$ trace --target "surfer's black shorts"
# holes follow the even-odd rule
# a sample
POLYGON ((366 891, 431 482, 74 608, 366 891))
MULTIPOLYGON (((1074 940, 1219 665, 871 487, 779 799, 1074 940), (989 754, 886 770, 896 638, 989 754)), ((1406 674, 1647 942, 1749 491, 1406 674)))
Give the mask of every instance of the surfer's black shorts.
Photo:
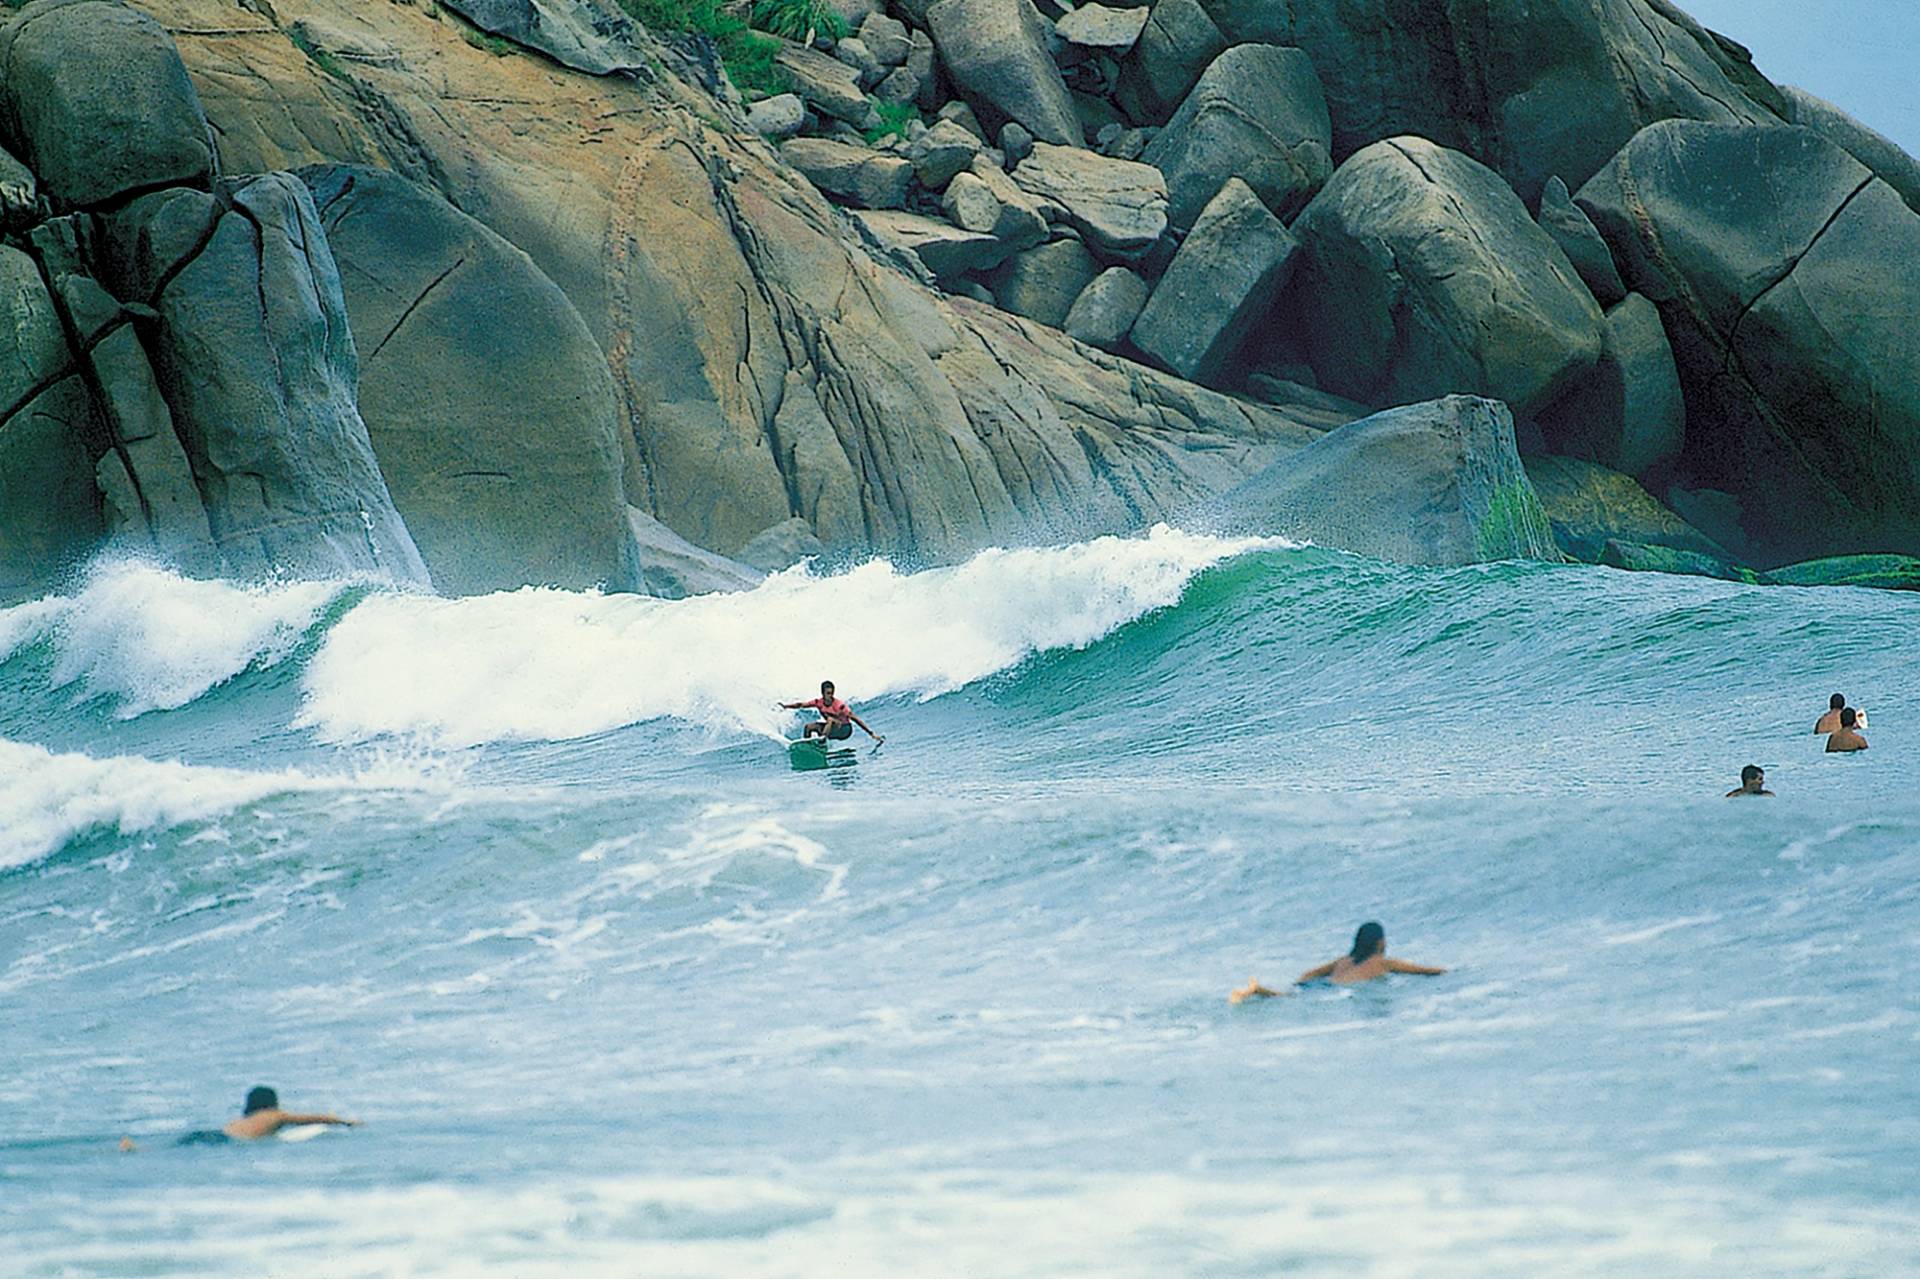
POLYGON ((833 740, 844 740, 850 738, 852 733, 852 726, 849 722, 829 726, 825 733, 826 737, 833 740))
POLYGON ((215 1145, 228 1144, 233 1140, 225 1132, 218 1130, 195 1130, 182 1135, 175 1144, 180 1146, 197 1145, 215 1145))

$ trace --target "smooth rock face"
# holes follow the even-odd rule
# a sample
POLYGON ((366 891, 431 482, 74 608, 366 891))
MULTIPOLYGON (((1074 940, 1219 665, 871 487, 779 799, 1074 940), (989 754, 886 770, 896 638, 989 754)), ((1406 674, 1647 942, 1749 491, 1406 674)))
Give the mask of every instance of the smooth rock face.
POLYGON ((705 594, 751 590, 764 579, 765 573, 738 561, 705 550, 685 540, 655 518, 634 506, 624 508, 635 558, 645 564, 645 593, 661 598, 680 599, 705 594))
POLYGON ((1013 180, 1025 190, 1061 206, 1068 221, 1086 237, 1090 245, 1109 256, 1123 261, 1139 258, 1154 246, 1167 229, 1167 189, 1160 171, 1143 163, 1108 158, 1085 150, 1037 143, 1032 154, 1012 171, 1013 180))
POLYGON ((1215 0, 1211 7, 1230 43, 1253 40, 1298 46, 1310 56, 1324 86, 1333 126, 1336 161, 1385 138, 1410 134, 1471 155, 1503 174, 1531 206, 1548 178, 1558 173, 1576 190, 1643 126, 1668 117, 1747 122, 1776 121, 1785 99, 1742 56, 1664 0, 1396 0, 1392 3, 1299 3, 1295 0, 1215 0))
POLYGON ((86 439, 99 431, 90 400, 74 366, 54 303, 33 260, 17 249, 0 244, 0 515, 0 590, 10 594, 28 587, 87 554, 106 532, 86 439))
POLYGON ((1920 552, 1920 324, 1920 217, 1856 159, 1808 129, 1713 125, 1674 121, 1646 129, 1579 193, 1579 201, 1611 245, 1628 285, 1659 305, 1688 399, 1688 436, 1680 468, 1683 487, 1726 491, 1739 499, 1747 545, 1762 565, 1844 552, 1920 552))
POLYGON ((1920 161, 1887 138, 1827 101, 1793 86, 1782 86, 1791 108, 1788 117, 1791 122, 1811 129, 1850 154, 1896 190, 1910 207, 1920 211, 1920 161))
POLYGON ((1150 296, 1151 286, 1133 271, 1118 266, 1109 268, 1091 281, 1074 301, 1063 324, 1064 330, 1075 339, 1106 350, 1115 350, 1124 342, 1150 296))
POLYGON ((1599 463, 1634 476, 1646 476, 1680 456, 1685 437, 1686 410, 1675 362, 1657 308, 1644 297, 1634 294, 1607 312, 1602 353, 1598 363, 1568 393, 1538 413, 1539 424, 1553 451, 1599 463))
POLYGON ((1584 211, 1575 204, 1564 182, 1556 176, 1549 179, 1543 191, 1538 218, 1539 224, 1562 250, 1580 277, 1603 307, 1612 307, 1627 298, 1627 291, 1606 243, 1584 211))
POLYGON ((751 538, 739 551, 736 558, 742 563, 756 570, 770 573, 781 571, 808 558, 820 555, 826 551, 824 544, 815 536, 806 520, 794 517, 774 525, 751 538))
POLYGON ((1456 391, 1498 398, 1523 415, 1551 402, 1599 359, 1601 343, 1601 310, 1562 253, 1497 174, 1467 157, 1414 137, 1375 144, 1344 163, 1292 227, 1304 247, 1303 269, 1295 286, 1306 319, 1308 353, 1322 388, 1367 403, 1409 403, 1456 391))
POLYGON ((1100 266, 1077 239, 1060 239, 1032 248, 1012 257, 985 280, 1001 309, 1056 327, 1062 326, 1075 299, 1099 272, 1100 266))
POLYGON ((614 0, 439 0, 445 7, 457 12, 483 30, 539 52, 572 69, 600 75, 645 69, 646 62, 634 42, 633 21, 614 0))
POLYGON ((1062 40, 1079 47, 1103 51, 1118 57, 1132 49, 1150 18, 1147 7, 1115 8, 1089 2, 1063 16, 1055 23, 1055 29, 1062 40))
POLYGON ((1236 352, 1254 323, 1270 309, 1294 271, 1299 243, 1246 183, 1232 177, 1204 209, 1153 292, 1131 333, 1136 346, 1157 363, 1190 380, 1209 382, 1236 352))
POLYGON ((1121 75, 1114 94, 1121 107, 1136 124, 1160 124, 1166 121, 1195 85, 1205 68, 1232 43, 1224 36, 1199 0, 1155 0, 1144 28, 1121 75))
POLYGON ((996 116, 1017 121, 1037 138, 1057 144, 1079 146, 1083 140, 1070 94, 1046 46, 1047 25, 1028 0, 940 0, 927 11, 927 26, 950 77, 977 109, 985 108, 996 116))
POLYGON ((1709 555, 1725 561, 1731 558, 1725 550, 1659 502, 1633 478, 1592 462, 1563 456, 1540 456, 1525 458, 1525 467, 1553 530, 1556 543, 1570 558, 1589 563, 1599 563, 1607 541, 1615 539, 1709 555))
POLYGON ((1169 194, 1169 220, 1174 227, 1187 229, 1229 177, 1241 178, 1282 220, 1292 218, 1331 175, 1331 129, 1326 104, 1309 58, 1299 50, 1244 44, 1228 50, 1213 61, 1168 124, 1140 158, 1165 173, 1169 194))
POLYGON ((858 37, 878 62, 886 68, 900 67, 905 63, 912 47, 909 31, 905 23, 877 12, 864 19, 857 30, 858 37))
POLYGON ((308 190, 296 177, 282 173, 256 178, 230 191, 231 206, 199 192, 177 190, 143 198, 114 216, 109 227, 118 277, 108 281, 119 296, 143 300, 159 314, 151 341, 159 382, 198 481, 213 537, 229 574, 323 576, 369 571, 404 583, 427 584, 427 571, 388 491, 355 403, 357 357, 335 263, 308 190))
POLYGON ((525 255, 433 193, 388 172, 318 166, 301 173, 315 197, 341 277, 349 320, 361 338, 359 406, 388 487, 441 592, 471 595, 535 584, 568 588, 640 589, 640 571, 623 518, 622 455, 613 389, 603 356, 570 301, 525 255))
POLYGON ((1513 558, 1559 559, 1546 518, 1516 451, 1511 413, 1501 402, 1471 397, 1453 396, 1383 412, 1338 428, 1228 492, 1210 507, 1217 523, 1229 531, 1296 538, 1389 561, 1417 565, 1457 565, 1513 558))
POLYGON ((906 158, 823 138, 796 138, 781 147, 781 156, 824 193, 860 207, 872 209, 895 209, 904 207, 913 182, 913 166, 906 158))
POLYGON ((133 192, 169 185, 207 186, 215 169, 207 120, 169 34, 151 17, 108 0, 38 0, 0 27, 0 124, 6 144, 39 179, 47 195, 67 206, 95 206, 133 192))

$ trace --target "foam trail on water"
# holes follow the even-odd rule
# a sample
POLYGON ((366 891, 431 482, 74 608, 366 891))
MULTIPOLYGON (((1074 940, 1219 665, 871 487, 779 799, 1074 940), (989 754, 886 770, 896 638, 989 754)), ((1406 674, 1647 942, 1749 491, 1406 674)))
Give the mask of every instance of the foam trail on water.
POLYGON ((379 595, 363 602, 331 630, 305 673, 307 699, 301 722, 334 741, 410 735, 452 748, 494 741, 572 738, 669 715, 720 730, 776 735, 788 717, 774 703, 811 697, 824 677, 856 701, 902 693, 933 697, 1012 666, 1035 652, 1088 645, 1151 610, 1173 605, 1195 573, 1248 550, 1291 545, 1271 539, 1229 540, 1158 527, 1142 538, 1106 537, 1066 547, 983 551, 962 565, 905 575, 882 559, 825 579, 790 569, 749 592, 671 601, 534 588, 461 600, 379 595))
POLYGON ((56 688, 75 687, 83 698, 108 698, 118 719, 183 706, 251 667, 274 665, 294 650, 324 610, 349 584, 342 582, 308 582, 254 587, 186 578, 146 562, 119 560, 96 565, 77 593, 0 610, 0 661, 36 641, 51 640, 54 656, 50 677, 56 688))
POLYGON ((409 791, 447 788, 433 768, 392 762, 352 775, 322 776, 289 769, 259 772, 129 757, 97 757, 76 753, 56 753, 41 747, 0 739, 0 872, 48 857, 82 835, 109 830, 129 835, 214 819, 276 795, 350 791, 409 791))

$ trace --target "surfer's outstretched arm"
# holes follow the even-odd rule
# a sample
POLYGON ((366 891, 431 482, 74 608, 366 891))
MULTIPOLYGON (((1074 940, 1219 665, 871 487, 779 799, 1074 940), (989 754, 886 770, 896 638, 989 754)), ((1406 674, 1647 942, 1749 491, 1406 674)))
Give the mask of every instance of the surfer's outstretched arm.
POLYGON ((1229 996, 1229 1002, 1236 1005, 1250 998, 1268 998, 1284 996, 1287 992, 1274 990, 1261 985, 1256 978, 1250 977, 1246 986, 1233 990, 1229 996))
POLYGON ((884 743, 884 738, 877 734, 862 720, 857 715, 849 712, 849 716, 852 720, 857 725, 878 743, 884 743))
POLYGON ((1390 958, 1386 962, 1388 970, 1395 973, 1419 975, 1441 975, 1447 972, 1445 968, 1418 964, 1402 960, 1390 958))
POLYGON ((1338 960, 1326 963, 1306 971, 1297 979, 1295 984, 1302 984, 1313 981, 1323 979, 1331 975, 1337 966, 1338 960))

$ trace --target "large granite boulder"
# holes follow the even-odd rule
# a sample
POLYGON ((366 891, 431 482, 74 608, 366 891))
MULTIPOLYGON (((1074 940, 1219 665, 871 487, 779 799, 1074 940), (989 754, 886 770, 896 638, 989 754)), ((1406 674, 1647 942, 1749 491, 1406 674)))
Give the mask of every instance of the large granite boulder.
POLYGON ((1607 312, 1601 358, 1568 393, 1539 412, 1536 419, 1553 451, 1589 460, 1635 476, 1647 476, 1680 456, 1685 436, 1686 408, 1672 352, 1657 307, 1639 294, 1632 294, 1607 312))
POLYGON ((1074 301, 1063 323, 1064 330, 1075 339, 1106 350, 1118 350, 1150 298, 1151 286, 1132 270, 1116 266, 1107 269, 1091 281, 1074 301))
POLYGON ((1063 238, 1020 252, 984 279, 1000 309, 1056 327, 1062 327, 1076 298, 1099 273, 1101 267, 1078 239, 1063 238))
POLYGON ((0 28, 0 125, 6 145, 36 174, 46 194, 62 205, 87 207, 108 203, 132 193, 172 185, 207 186, 216 167, 211 135, 196 93, 168 32, 152 18, 113 0, 36 0, 0 28))
POLYGON ((1140 158, 1165 174, 1169 195, 1169 221, 1177 229, 1186 230, 1229 177, 1241 178, 1283 220, 1291 219, 1331 176, 1331 133, 1326 104, 1309 57, 1299 50, 1262 45, 1239 45, 1215 58, 1163 131, 1157 135, 1140 158))
POLYGON ((1548 180, 1542 194, 1537 221, 1565 254, 1579 276, 1603 307, 1612 307, 1626 298, 1627 291, 1606 243, 1585 212, 1575 204, 1566 185, 1557 175, 1548 180))
POLYGON ((605 358, 567 297, 521 252, 435 194, 389 172, 334 166, 303 169, 339 267, 349 319, 361 342, 359 407, 393 499, 442 593, 474 594, 532 585, 638 590, 641 576, 626 523, 620 424, 605 358))
POLYGON ((1523 416, 1550 402, 1596 363, 1601 351, 1602 312, 1563 254, 1499 175, 1468 157, 1419 138, 1397 138, 1372 145, 1345 162, 1293 225, 1305 251, 1297 289, 1312 366, 1322 388, 1361 402, 1399 405, 1455 392, 1497 397, 1523 416))
POLYGON ((1788 119, 1793 123, 1812 129, 1826 139, 1845 150, 1898 192, 1910 207, 1920 210, 1920 162, 1895 143, 1827 101, 1793 86, 1782 86, 1789 105, 1788 119))
POLYGON ((1192 380, 1211 383, 1241 345, 1254 323, 1269 311, 1294 271, 1299 243, 1246 183, 1231 177, 1202 212, 1156 287, 1131 332, 1135 345, 1156 363, 1192 380))
POLYGON ((907 158, 827 138, 796 138, 781 146, 781 157, 801 172, 822 192, 854 206, 871 209, 896 209, 904 207, 913 184, 914 168, 907 158))
POLYGON ((1643 130, 1577 197, 1614 250, 1627 284, 1659 305, 1687 397, 1688 431, 1679 477, 1685 487, 1726 491, 1740 500, 1745 542, 1762 565, 1845 552, 1920 552, 1920 325, 1920 217, 1855 158, 1807 128, 1716 125, 1674 121, 1643 130))
POLYGON ((1214 22, 1202 0, 1153 0, 1149 17, 1119 77, 1114 96, 1119 105, 1136 124, 1163 124, 1186 98, 1206 68, 1232 43, 1214 22))
POLYGON ((1029 0, 940 0, 927 11, 927 27, 950 78, 976 109, 996 121, 1009 119, 1019 123, 1036 138, 1050 143, 1078 146, 1084 141, 1069 90, 1047 48, 1048 26, 1029 0))
POLYGON ((1111 7, 1089 2, 1064 14, 1054 26, 1060 39, 1078 48, 1120 56, 1131 50, 1140 37, 1151 13, 1147 7, 1111 7))
POLYGON ((91 551, 105 531, 89 437, 102 434, 89 397, 69 349, 59 314, 32 257, 14 248, 0 244, 0 598, 16 594, 47 579, 91 551))
POLYGON ((34 220, 39 211, 39 192, 37 179, 29 170, 4 149, 0 147, 0 233, 24 227, 34 220))
POLYGON ((1012 249, 990 231, 973 232, 947 221, 904 211, 855 211, 854 220, 878 244, 889 250, 909 252, 934 279, 948 284, 970 273, 989 270, 1003 263, 1012 249))
POLYGON ((1473 156, 1503 174, 1531 206, 1548 177, 1559 174, 1576 190, 1645 124, 1674 117, 1726 122, 1777 122, 1786 107, 1781 93, 1754 70, 1745 49, 1705 30, 1666 0, 1406 0, 1308 4, 1287 0, 1209 0, 1208 7, 1229 43, 1257 40, 1300 47, 1310 56, 1323 84, 1332 120, 1336 161, 1389 136, 1416 135, 1473 156))
POLYGON ((751 590, 765 579, 764 572, 733 559, 712 553, 691 543, 639 508, 629 506, 625 509, 636 559, 645 564, 644 593, 663 598, 678 599, 707 594, 751 590))
POLYGON ((1229 491, 1209 508, 1213 523, 1230 532, 1296 538, 1393 562, 1420 565, 1456 565, 1515 558, 1559 560, 1550 528, 1516 450, 1511 413, 1495 400, 1455 396, 1383 412, 1338 428, 1229 491))
POLYGON ((776 64, 789 80, 792 92, 821 115, 864 129, 872 119, 876 109, 860 88, 858 73, 853 67, 809 47, 783 41, 775 56, 776 64))
POLYGON ((644 70, 647 62, 635 43, 634 22, 615 0, 438 0, 443 5, 485 31, 541 53, 570 68, 598 75, 644 70))
POLYGON ((1525 458, 1525 468, 1551 526, 1557 546, 1572 559, 1599 564, 1608 540, 1620 540, 1638 545, 1661 546, 1731 561, 1729 553, 1657 500, 1632 477, 1591 462, 1570 457, 1545 455, 1525 458))
POLYGON ((1135 261, 1152 249, 1167 229, 1168 193, 1163 175, 1149 164, 1106 157, 1087 150, 1036 143, 1032 153, 1013 170, 1013 181, 1027 191, 1062 208, 1066 220, 1082 233, 1091 247, 1113 259, 1135 261))
POLYGON ((226 571, 240 576, 372 574, 402 583, 427 584, 425 565, 392 501, 356 405, 357 353, 327 237, 306 186, 292 175, 276 172, 211 195, 179 188, 141 198, 110 218, 108 282, 117 296, 150 305, 157 317, 149 343, 158 381, 198 483, 211 531, 226 571))

